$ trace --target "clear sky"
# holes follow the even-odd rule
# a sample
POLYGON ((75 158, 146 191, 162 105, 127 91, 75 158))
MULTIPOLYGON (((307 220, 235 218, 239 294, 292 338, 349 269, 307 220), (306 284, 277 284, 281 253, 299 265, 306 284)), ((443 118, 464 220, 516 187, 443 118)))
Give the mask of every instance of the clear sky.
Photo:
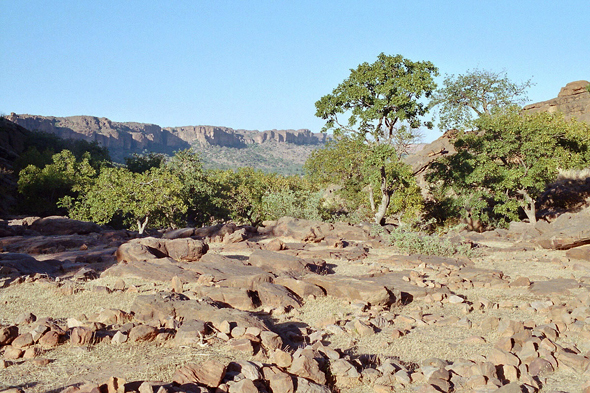
MULTIPOLYGON (((153 123, 163 126, 214 125, 257 130, 309 128, 317 133, 324 123, 315 114, 314 103, 348 76, 351 69, 363 62, 373 63, 379 53, 398 54, 415 61, 430 60, 440 69, 440 82, 446 74, 459 74, 477 67, 494 71, 506 71, 512 80, 521 82, 531 78, 536 85, 528 91, 531 103, 553 98, 566 83, 581 79, 590 80, 590 4, 588 0, 571 1, 485 0, 296 1, 216 0, 170 1, 0 0, 0 111, 53 116, 91 115, 117 120, 153 123)), ((441 133, 437 130, 427 133, 425 140, 435 139, 441 133)))

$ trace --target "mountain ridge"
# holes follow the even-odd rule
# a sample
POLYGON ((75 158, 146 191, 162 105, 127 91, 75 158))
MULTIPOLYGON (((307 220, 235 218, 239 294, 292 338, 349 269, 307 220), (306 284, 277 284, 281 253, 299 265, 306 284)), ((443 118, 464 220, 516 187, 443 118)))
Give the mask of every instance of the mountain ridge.
POLYGON ((313 133, 307 129, 266 130, 266 131, 235 129, 229 127, 204 125, 171 127, 162 127, 156 124, 132 122, 115 122, 105 117, 87 116, 75 116, 61 117, 11 113, 6 119, 29 130, 36 130, 50 133, 65 139, 81 139, 89 141, 95 141, 102 146, 107 147, 116 160, 133 153, 140 153, 145 151, 158 152, 170 154, 177 150, 185 149, 197 144, 202 147, 213 146, 237 148, 245 148, 250 145, 270 142, 319 147, 331 137, 325 134, 313 133))

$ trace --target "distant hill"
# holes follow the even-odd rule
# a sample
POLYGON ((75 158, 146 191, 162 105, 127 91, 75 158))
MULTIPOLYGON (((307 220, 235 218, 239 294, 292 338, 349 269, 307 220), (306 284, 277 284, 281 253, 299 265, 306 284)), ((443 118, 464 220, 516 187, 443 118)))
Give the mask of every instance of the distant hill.
POLYGON ((236 130, 227 127, 209 126, 159 127, 159 125, 131 122, 114 122, 108 119, 89 116, 55 117, 12 113, 5 119, 29 130, 36 130, 51 133, 65 139, 81 139, 89 141, 95 141, 108 148, 113 159, 121 162, 123 158, 133 153, 154 152, 171 154, 175 151, 192 147, 203 155, 206 167, 227 169, 242 166, 251 166, 259 169, 287 174, 300 173, 305 160, 313 150, 323 145, 329 137, 327 134, 313 133, 308 129, 292 130, 269 130, 265 131, 247 130, 236 130))

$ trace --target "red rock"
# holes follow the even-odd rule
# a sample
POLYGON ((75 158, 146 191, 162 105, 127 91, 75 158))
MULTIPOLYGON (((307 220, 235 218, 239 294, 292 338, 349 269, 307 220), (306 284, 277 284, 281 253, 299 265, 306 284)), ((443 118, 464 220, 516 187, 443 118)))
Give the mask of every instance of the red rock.
POLYGON ((198 383, 215 389, 221 383, 226 371, 226 365, 223 364, 215 360, 208 360, 198 365, 194 364, 189 364, 177 370, 173 378, 174 381, 180 385, 190 383, 198 383))
POLYGON ((0 330, 0 346, 7 345, 11 344, 13 340, 17 337, 18 337, 18 327, 16 326, 8 326, 6 327, 1 327, 0 330))
POLYGON ((260 334, 261 342, 262 340, 262 345, 268 350, 273 350, 282 348, 283 342, 281 338, 278 334, 270 331, 262 331, 260 334))
POLYGON ((134 327, 130 330, 128 338, 132 342, 149 341, 153 341, 159 333, 158 329, 152 326, 146 325, 139 325, 134 327))
POLYGON ((12 346, 18 348, 25 348, 29 346, 33 345, 34 341, 32 336, 31 333, 27 333, 17 336, 12 342, 12 346))
POLYGON ((286 248, 285 245, 281 239, 276 238, 265 244, 267 245, 263 246, 266 250, 275 252, 283 250, 286 248))
POLYGON ((84 327, 75 327, 71 330, 70 337, 70 343, 76 346, 80 346, 93 344, 95 340, 95 335, 94 331, 88 328, 84 327))
POLYGON ((323 386, 326 382, 326 377, 324 373, 320 370, 319 365, 315 359, 306 357, 305 356, 301 356, 294 360, 289 369, 289 372, 300 377, 304 378, 309 379, 323 386))
POLYGON ((22 357, 24 353, 24 350, 9 345, 9 346, 4 347, 4 358, 7 359, 18 359, 22 357))

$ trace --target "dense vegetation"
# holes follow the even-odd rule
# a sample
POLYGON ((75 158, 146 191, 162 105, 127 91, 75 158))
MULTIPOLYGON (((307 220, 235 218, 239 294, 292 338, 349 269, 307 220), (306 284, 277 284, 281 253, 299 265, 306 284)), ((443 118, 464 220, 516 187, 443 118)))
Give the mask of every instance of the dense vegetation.
MULTIPOLYGON (((324 131, 333 131, 334 137, 324 147, 313 152, 305 164, 285 164, 283 174, 267 172, 261 163, 284 158, 255 151, 247 156, 252 166, 236 169, 211 169, 211 158, 193 150, 183 150, 170 157, 153 153, 128 157, 124 165, 111 162, 107 151, 96 144, 79 141, 64 141, 46 133, 36 133, 14 166, 18 174, 19 213, 42 215, 60 214, 121 228, 145 229, 204 225, 231 220, 255 226, 265 221, 287 216, 319 220, 373 221, 378 224, 393 223, 401 226, 390 235, 398 243, 417 244, 414 237, 405 235, 401 227, 424 227, 423 222, 434 223, 439 227, 468 221, 477 230, 502 226, 513 220, 526 219, 533 224, 537 220, 536 199, 561 170, 589 167, 590 159, 590 125, 568 120, 559 115, 547 114, 522 115, 520 108, 530 82, 515 84, 505 74, 482 70, 468 71, 465 75, 447 76, 439 90, 434 80, 439 71, 431 62, 414 62, 403 57, 380 54, 374 64, 364 63, 351 70, 349 77, 316 103, 316 115, 326 121, 324 131), (438 107, 441 125, 458 129, 454 142, 457 154, 439 159, 429 168, 427 189, 420 189, 410 167, 402 162, 408 146, 418 140, 420 127, 432 127, 432 121, 427 116, 434 107, 438 107)), ((441 244, 423 243, 423 249, 445 249, 447 253, 456 252, 441 244)))

